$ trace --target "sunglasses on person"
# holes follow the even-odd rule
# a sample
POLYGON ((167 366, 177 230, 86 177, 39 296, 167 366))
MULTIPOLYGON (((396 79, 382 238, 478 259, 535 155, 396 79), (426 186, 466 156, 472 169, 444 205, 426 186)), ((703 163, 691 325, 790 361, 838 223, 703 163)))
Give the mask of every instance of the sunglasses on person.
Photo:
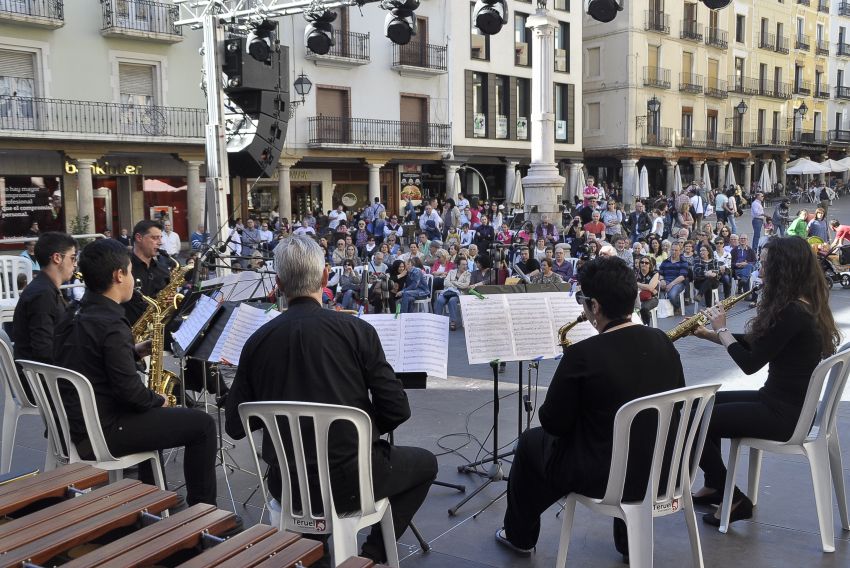
POLYGON ((582 291, 578 291, 575 296, 576 300, 576 301, 579 305, 583 305, 586 302, 590 302, 593 298, 584 294, 582 291))
POLYGON ((650 262, 648 261, 640 261, 639 264, 642 265, 650 265, 650 262))

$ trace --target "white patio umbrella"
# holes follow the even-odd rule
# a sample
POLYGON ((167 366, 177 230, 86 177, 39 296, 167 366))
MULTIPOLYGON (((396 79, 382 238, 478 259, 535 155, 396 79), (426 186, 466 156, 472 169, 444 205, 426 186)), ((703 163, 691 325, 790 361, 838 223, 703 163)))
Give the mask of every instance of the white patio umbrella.
POLYGON ((521 209, 524 205, 524 194, 521 176, 518 171, 515 177, 515 181, 513 193, 511 203, 515 204, 521 209))
POLYGON ((725 181, 725 185, 727 188, 731 186, 734 187, 737 183, 735 177, 733 164, 730 162, 727 166, 725 181))
POLYGON ((447 197, 449 197, 456 201, 458 200, 458 195, 462 186, 461 177, 459 171, 455 171, 453 175, 454 177, 450 193, 447 197))
POLYGON ((808 159, 801 158, 791 167, 786 170, 786 174, 795 175, 818 175, 822 173, 826 173, 828 170, 819 164, 808 159))
POLYGON ((829 159, 819 164, 824 167, 828 167, 830 172, 844 172, 850 170, 850 165, 842 163, 842 161, 838 161, 829 159))
POLYGON ((778 181, 778 177, 777 174, 775 161, 771 160, 769 167, 769 173, 771 181, 771 188, 775 187, 778 181))
POLYGON ((703 169, 702 180, 704 184, 705 195, 712 191, 712 186, 710 176, 710 172, 708 164, 704 162, 703 169))
POLYGON ((583 199, 583 191, 587 184, 586 179, 585 173, 583 168, 580 168, 578 172, 576 186, 576 195, 583 199))
POLYGON ((768 193, 772 190, 771 179, 770 180, 769 166, 765 164, 762 168, 761 173, 759 180, 759 187, 762 192, 768 193))
POLYGON ((683 187, 680 170, 678 163, 674 169, 674 194, 677 195, 681 194, 683 187))
POLYGON ((649 191, 648 172, 646 166, 642 166, 639 177, 639 187, 637 195, 641 198, 649 198, 649 191))
POLYGON ((838 163, 850 167, 850 156, 848 156, 839 160, 838 159, 838 163))

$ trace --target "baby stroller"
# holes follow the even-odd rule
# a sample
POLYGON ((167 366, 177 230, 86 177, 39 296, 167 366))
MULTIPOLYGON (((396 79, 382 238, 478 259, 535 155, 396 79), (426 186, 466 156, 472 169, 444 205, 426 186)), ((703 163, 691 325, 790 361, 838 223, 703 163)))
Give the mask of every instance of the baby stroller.
MULTIPOLYGON (((832 249, 824 250, 818 250, 817 256, 819 264, 825 275, 828 287, 831 289, 835 283, 840 283, 843 288, 850 289, 850 269, 846 266, 836 265, 829 257, 837 252, 840 247, 833 247, 832 249)), ((850 245, 841 248, 839 255, 839 262, 850 264, 850 249, 850 245)))

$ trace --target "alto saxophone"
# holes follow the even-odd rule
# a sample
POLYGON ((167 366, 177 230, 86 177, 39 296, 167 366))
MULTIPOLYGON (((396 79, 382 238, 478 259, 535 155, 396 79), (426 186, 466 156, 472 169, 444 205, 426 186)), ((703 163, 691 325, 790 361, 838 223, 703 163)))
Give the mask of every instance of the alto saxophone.
MULTIPOLYGON (((668 331, 667 335, 670 340, 674 342, 693 333, 696 328, 704 326, 710 322, 704 311, 700 312, 690 317, 674 328, 668 331)), ((738 295, 729 297, 720 302, 720 305, 726 310, 743 300, 757 290, 758 286, 754 286, 751 290, 738 295)))
POLYGON ((571 329, 580 323, 587 321, 587 316, 583 311, 575 320, 560 327, 558 332, 559 340, 559 346, 565 351, 572 343, 567 337, 567 335, 571 329))
MULTIPOLYGON (((143 314, 132 326, 132 332, 134 343, 140 343, 152 338, 152 329, 156 319, 160 318, 164 325, 169 317, 176 311, 184 295, 176 293, 184 282, 186 274, 191 270, 191 266, 182 266, 174 257, 168 257, 175 264, 170 273, 170 281, 163 289, 159 291, 154 299, 155 305, 148 302, 148 306, 143 314)), ((141 295, 147 301, 152 299, 141 295)))
POLYGON ((151 352, 149 366, 148 387, 157 394, 162 396, 166 399, 169 406, 175 406, 176 400, 173 391, 178 381, 177 375, 163 368, 165 322, 170 312, 162 309, 156 299, 143 295, 141 296, 148 304, 150 309, 153 313, 151 320, 150 338, 151 342, 151 352))

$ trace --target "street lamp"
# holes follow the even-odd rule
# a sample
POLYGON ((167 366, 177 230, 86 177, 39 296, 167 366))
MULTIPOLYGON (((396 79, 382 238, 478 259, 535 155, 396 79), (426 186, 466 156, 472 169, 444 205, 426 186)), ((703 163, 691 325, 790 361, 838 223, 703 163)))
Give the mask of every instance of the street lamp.
POLYGON ((659 112, 661 104, 655 95, 647 102, 647 108, 651 114, 656 114, 659 112))
POLYGON ((798 108, 794 110, 795 115, 796 114, 800 114, 804 118, 808 111, 808 108, 804 101, 798 108))
POLYGON ((741 119, 746 112, 747 112, 748 108, 748 107, 744 100, 742 99, 739 104, 734 107, 736 112, 741 119))
POLYGON ((302 99, 291 101, 289 105, 289 114, 290 118, 294 117, 296 108, 306 102, 306 97, 311 91, 312 87, 312 83, 306 75, 302 72, 294 82, 294 88, 296 92, 302 99))

